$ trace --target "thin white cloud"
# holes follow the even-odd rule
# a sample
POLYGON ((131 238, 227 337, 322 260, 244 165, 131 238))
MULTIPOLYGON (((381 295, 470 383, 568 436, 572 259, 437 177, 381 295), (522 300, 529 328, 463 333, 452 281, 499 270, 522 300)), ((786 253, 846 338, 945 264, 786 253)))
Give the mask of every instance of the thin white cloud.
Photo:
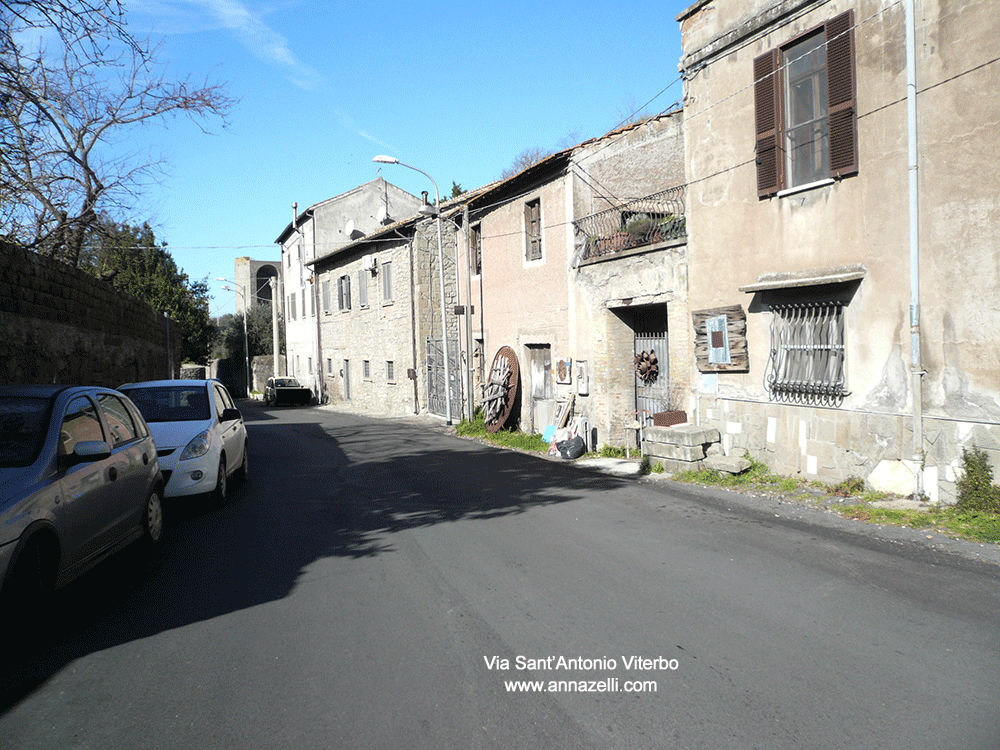
POLYGON ((293 53, 286 38, 266 24, 260 16, 239 0, 138 0, 133 6, 157 19, 157 25, 166 33, 188 33, 222 28, 231 31, 250 52, 262 60, 275 63, 285 70, 293 84, 302 88, 310 88, 318 84, 323 78, 318 72, 298 59, 293 53))
POLYGON ((364 131, 359 128, 354 120, 350 115, 338 110, 333 110, 338 118, 341 127, 365 139, 390 151, 396 151, 397 149, 391 145, 384 142, 364 131))

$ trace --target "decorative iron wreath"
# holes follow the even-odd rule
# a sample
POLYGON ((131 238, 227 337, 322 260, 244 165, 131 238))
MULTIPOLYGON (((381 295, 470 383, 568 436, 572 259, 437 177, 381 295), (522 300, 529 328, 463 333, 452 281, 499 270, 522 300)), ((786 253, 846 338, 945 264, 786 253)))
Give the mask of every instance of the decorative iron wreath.
POLYGON ((659 371, 658 364, 658 360, 654 350, 645 350, 635 355, 634 362, 636 376, 646 385, 650 385, 657 380, 659 371))

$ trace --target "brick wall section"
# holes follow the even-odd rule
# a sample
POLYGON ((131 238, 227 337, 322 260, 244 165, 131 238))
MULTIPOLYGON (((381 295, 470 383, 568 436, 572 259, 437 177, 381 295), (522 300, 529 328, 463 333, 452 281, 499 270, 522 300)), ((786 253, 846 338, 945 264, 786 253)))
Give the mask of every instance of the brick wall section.
POLYGON ((178 376, 182 333, 177 325, 145 304, 116 290, 109 284, 49 258, 0 242, 0 319, 3 335, 0 345, 0 383, 56 383, 90 384, 114 387, 125 382, 178 376), (170 365, 167 361, 167 328, 169 322, 170 365))

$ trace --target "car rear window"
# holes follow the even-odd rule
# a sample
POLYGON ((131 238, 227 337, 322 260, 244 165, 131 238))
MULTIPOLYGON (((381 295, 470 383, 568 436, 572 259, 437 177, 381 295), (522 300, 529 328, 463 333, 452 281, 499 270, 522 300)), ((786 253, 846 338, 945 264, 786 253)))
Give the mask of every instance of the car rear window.
POLYGON ((180 386, 162 386, 122 389, 123 393, 128 396, 137 407, 147 423, 162 422, 199 421, 210 419, 211 415, 207 391, 204 385, 180 386))
POLYGON ((49 422, 52 400, 48 398, 38 397, 0 397, 0 467, 14 467, 29 466, 36 460, 44 442, 49 422))
POLYGON ((301 387, 299 382, 293 378, 280 378, 275 380, 276 387, 301 387))

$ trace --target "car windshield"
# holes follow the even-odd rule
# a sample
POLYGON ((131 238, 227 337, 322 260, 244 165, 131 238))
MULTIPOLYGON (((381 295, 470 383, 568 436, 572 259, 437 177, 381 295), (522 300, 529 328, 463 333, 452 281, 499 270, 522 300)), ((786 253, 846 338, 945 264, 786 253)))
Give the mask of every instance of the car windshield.
POLYGON ((0 397, 0 467, 19 467, 32 465, 41 450, 48 427, 51 403, 50 398, 36 397, 0 397))
POLYGON ((275 381, 275 387, 301 387, 299 382, 294 378, 276 378, 275 381))
POLYGON ((147 423, 164 422, 201 421, 210 419, 211 415, 208 396, 204 385, 180 385, 176 386, 154 386, 123 389, 124 393, 136 404, 147 423))

